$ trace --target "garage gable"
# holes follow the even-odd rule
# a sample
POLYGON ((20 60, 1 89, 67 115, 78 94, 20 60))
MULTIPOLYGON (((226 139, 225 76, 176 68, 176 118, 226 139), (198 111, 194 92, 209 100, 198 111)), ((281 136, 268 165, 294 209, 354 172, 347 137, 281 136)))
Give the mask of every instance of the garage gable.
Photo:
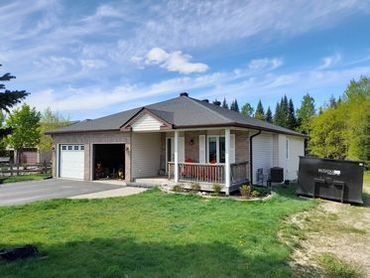
POLYGON ((157 131, 165 129, 171 129, 172 125, 161 118, 150 110, 144 108, 140 111, 131 119, 121 127, 121 131, 157 131))

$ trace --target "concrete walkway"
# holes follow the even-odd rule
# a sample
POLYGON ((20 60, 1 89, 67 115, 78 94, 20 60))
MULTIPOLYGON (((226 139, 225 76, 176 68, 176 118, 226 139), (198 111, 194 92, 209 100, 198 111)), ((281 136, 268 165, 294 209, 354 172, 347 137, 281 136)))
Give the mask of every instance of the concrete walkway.
POLYGON ((99 199, 104 198, 119 197, 128 196, 136 194, 143 192, 147 190, 147 188, 129 187, 130 186, 126 187, 125 187, 117 189, 109 190, 98 192, 86 194, 79 195, 71 197, 68 198, 70 199, 99 199))

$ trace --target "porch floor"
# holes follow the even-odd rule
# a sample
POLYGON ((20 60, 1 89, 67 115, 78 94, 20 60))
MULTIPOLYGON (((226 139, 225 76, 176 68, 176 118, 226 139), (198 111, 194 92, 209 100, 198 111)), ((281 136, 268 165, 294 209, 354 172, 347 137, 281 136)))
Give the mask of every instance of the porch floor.
POLYGON ((147 187, 152 187, 166 185, 172 185, 177 184, 172 180, 168 180, 168 177, 166 176, 159 176, 155 177, 139 178, 137 178, 133 181, 135 182, 128 183, 131 185, 137 185, 147 187))

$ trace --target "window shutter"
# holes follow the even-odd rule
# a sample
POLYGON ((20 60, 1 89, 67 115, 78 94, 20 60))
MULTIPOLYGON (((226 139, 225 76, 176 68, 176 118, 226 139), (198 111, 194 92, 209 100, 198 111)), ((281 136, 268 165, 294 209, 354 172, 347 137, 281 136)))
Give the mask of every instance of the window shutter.
POLYGON ((199 135, 199 163, 205 163, 206 153, 205 139, 205 135, 199 135))
POLYGON ((230 153, 229 157, 230 159, 230 163, 235 163, 235 134, 230 134, 230 153))
POLYGON ((179 140, 178 143, 179 143, 178 146, 178 161, 181 162, 185 162, 185 144, 184 144, 185 142, 184 137, 179 137, 178 140, 179 140))

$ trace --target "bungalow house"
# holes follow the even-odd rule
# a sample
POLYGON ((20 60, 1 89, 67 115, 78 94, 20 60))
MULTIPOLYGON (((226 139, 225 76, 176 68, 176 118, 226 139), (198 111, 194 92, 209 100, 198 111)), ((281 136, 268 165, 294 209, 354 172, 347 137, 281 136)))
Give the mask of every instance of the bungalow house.
POLYGON ((66 127, 49 132, 54 141, 53 160, 53 175, 57 178, 74 179, 90 181, 102 178, 123 178, 127 182, 134 182, 140 179, 152 177, 165 176, 175 183, 199 182, 206 190, 216 183, 223 185, 223 191, 228 194, 246 182, 265 184, 271 167, 282 167, 284 179, 293 180, 297 178, 299 156, 304 155, 304 135, 221 107, 210 103, 206 100, 200 100, 189 97, 187 93, 181 93, 179 97, 92 120, 88 119, 66 127))

